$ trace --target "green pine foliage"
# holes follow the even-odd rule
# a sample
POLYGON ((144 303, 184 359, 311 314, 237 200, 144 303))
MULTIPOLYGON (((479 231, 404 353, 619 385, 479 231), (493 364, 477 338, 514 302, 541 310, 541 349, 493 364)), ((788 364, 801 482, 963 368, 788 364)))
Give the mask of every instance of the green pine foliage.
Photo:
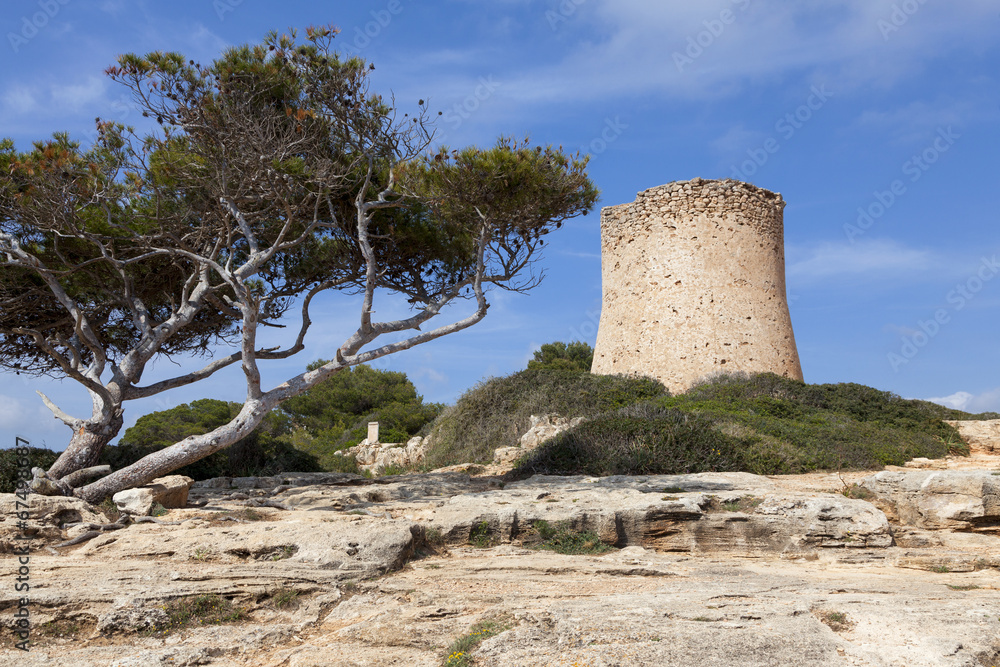
POLYGON ((542 345, 540 349, 534 352, 534 358, 528 362, 528 369, 536 370, 541 369, 576 371, 583 372, 590 372, 592 366, 594 350, 585 342, 575 341, 568 344, 561 342, 556 342, 542 345))
MULTIPOLYGON (((380 441, 402 443, 417 434, 440 414, 444 406, 433 403, 425 403, 405 373, 374 369, 366 365, 360 365, 337 373, 308 391, 283 403, 281 409, 296 427, 292 441, 295 447, 315 457, 324 469, 340 469, 345 459, 333 453, 354 446, 367 437, 367 424, 372 421, 380 422, 380 441)), ((327 362, 320 360, 309 365, 308 370, 314 370, 327 362)))
MULTIPOLYGON (((283 472, 358 472, 353 457, 337 456, 333 453, 353 446, 366 437, 368 421, 380 422, 380 439, 384 442, 405 442, 437 417, 443 408, 441 404, 425 403, 404 373, 378 370, 361 365, 337 373, 310 390, 285 402, 280 408, 268 414, 255 432, 231 446, 176 471, 198 480, 224 476, 274 475, 283 472)), ((143 416, 127 430, 118 445, 105 448, 100 461, 119 469, 189 436, 203 434, 230 422, 242 405, 213 399, 201 399, 177 407, 143 416)), ((311 371, 327 362, 320 360, 307 366, 311 371)))

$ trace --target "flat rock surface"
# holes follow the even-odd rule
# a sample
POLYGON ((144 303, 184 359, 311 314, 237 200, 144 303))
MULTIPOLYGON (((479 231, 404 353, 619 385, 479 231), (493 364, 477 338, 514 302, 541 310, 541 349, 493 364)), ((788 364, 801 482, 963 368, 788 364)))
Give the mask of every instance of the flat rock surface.
MULTIPOLYGON (((497 618, 511 628, 480 644, 476 664, 501 666, 570 665, 834 665, 909 666, 927 665, 982 666, 1000 658, 1000 598, 995 571, 936 573, 867 564, 860 566, 828 560, 724 559, 662 554, 634 546, 602 556, 568 556, 502 546, 483 550, 458 547, 446 555, 418 559, 394 574, 349 589, 311 573, 257 568, 250 574, 242 568, 182 568, 172 590, 217 590, 238 595, 240 587, 264 587, 282 582, 301 587, 305 593, 295 609, 279 612, 262 604, 247 623, 180 630, 165 637, 135 637, 48 639, 28 653, 0 651, 0 664, 75 666, 202 664, 225 666, 317 667, 321 665, 440 665, 449 643, 482 619, 497 618), (823 621, 833 614, 846 625, 835 631, 823 621)), ((164 591, 172 573, 160 578, 149 567, 131 566, 103 579, 108 593, 143 581, 149 590, 164 591)), ((62 587, 55 558, 39 557, 39 577, 62 587)), ((93 609, 92 604, 71 605, 79 611, 93 609)), ((108 563, 91 563, 88 568, 109 567, 108 563)))
MULTIPOLYGON (((45 531, 38 531, 30 559, 32 651, 16 651, 8 629, 0 638, 0 665, 31 667, 140 667, 164 665, 307 667, 334 665, 441 666, 452 644, 479 622, 492 619, 504 630, 471 649, 479 666, 762 665, 957 666, 1000 665, 1000 538, 992 531, 916 525, 881 509, 889 497, 849 498, 838 492, 873 473, 762 477, 744 474, 619 477, 537 477, 514 483, 451 472, 367 480, 351 475, 288 475, 220 480, 193 486, 187 508, 170 510, 159 523, 141 523, 57 550, 50 546, 68 536, 58 520, 106 521, 90 508, 38 502, 45 531), (156 631, 170 604, 214 594, 244 610, 242 621, 156 631), (538 521, 598 536, 607 552, 568 556, 539 548, 538 521)), ((16 607, 14 555, 6 553, 9 567, 0 570, 0 616, 9 627, 16 607)), ((936 471, 897 468, 882 477, 912 481, 936 471)), ((994 480, 998 459, 990 456, 983 472, 953 478, 994 480)), ((13 538, 5 520, 0 537, 13 538)))

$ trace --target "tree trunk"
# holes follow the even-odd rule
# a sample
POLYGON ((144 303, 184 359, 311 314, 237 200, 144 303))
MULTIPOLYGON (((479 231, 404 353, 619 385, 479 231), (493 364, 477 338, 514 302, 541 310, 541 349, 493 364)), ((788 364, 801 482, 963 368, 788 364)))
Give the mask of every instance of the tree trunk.
POLYGON ((74 433, 67 448, 47 472, 48 476, 53 479, 60 479, 76 471, 96 465, 100 454, 106 444, 116 437, 124 423, 122 410, 116 410, 109 424, 88 422, 74 433))
POLYGON ((234 420, 204 435, 191 436, 180 442, 153 453, 92 483, 74 490, 74 495, 96 505, 119 491, 140 486, 227 447, 253 432, 276 402, 269 405, 259 401, 249 401, 234 420))

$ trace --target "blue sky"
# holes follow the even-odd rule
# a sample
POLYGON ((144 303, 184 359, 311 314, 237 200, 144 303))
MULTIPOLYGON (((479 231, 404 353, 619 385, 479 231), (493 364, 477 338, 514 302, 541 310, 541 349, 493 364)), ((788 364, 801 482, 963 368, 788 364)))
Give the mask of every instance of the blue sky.
MULTIPOLYGON (((331 23, 340 27, 339 48, 375 63, 374 86, 406 107, 426 98, 441 115, 439 136, 451 146, 490 145, 503 133, 593 154, 589 173, 601 190, 603 207, 632 201, 638 191, 676 180, 736 177, 784 195, 788 288, 791 312, 806 382, 858 382, 913 398, 935 398, 971 411, 1000 410, 1000 351, 996 337, 1000 299, 1000 191, 997 181, 1000 146, 1000 8, 994 0, 821 0, 807 1, 476 0, 337 2, 37 0, 5 3, 0 13, 0 132, 24 148, 58 130, 89 143, 95 118, 141 122, 126 93, 102 74, 120 53, 172 50, 206 63, 228 46, 259 41, 268 30, 331 23)), ((515 372, 546 341, 580 339, 594 344, 601 299, 599 210, 554 232, 545 257, 546 281, 527 296, 495 292, 488 319, 471 329, 381 361, 379 367, 405 371, 428 400, 448 402, 485 377, 515 372)), ((8 375, 0 389, 0 430, 61 450, 70 434, 47 412, 33 391, 41 389, 72 414, 89 415, 87 394, 75 384, 8 375)), ((348 297, 326 300, 306 352, 266 368, 265 381, 276 384, 318 358, 328 358, 356 323, 359 304, 348 297)), ((198 385, 127 406, 126 425, 147 412, 205 397, 241 400, 241 378, 235 369, 198 385)), ((145 381, 196 367, 196 361, 157 361, 145 381)), ((381 314, 404 313, 405 303, 383 301, 381 314)))

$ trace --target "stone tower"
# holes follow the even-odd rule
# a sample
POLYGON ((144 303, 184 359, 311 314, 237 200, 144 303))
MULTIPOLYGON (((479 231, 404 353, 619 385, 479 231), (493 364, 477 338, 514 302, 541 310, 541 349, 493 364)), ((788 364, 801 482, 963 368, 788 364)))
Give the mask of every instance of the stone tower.
POLYGON ((697 379, 722 371, 772 372, 799 380, 803 379, 786 299, 783 235, 783 200, 779 194, 733 180, 695 180, 671 183, 640 192, 633 203, 603 208, 601 217, 603 302, 592 372, 599 374, 649 375, 660 380, 675 394, 687 390, 697 379))

